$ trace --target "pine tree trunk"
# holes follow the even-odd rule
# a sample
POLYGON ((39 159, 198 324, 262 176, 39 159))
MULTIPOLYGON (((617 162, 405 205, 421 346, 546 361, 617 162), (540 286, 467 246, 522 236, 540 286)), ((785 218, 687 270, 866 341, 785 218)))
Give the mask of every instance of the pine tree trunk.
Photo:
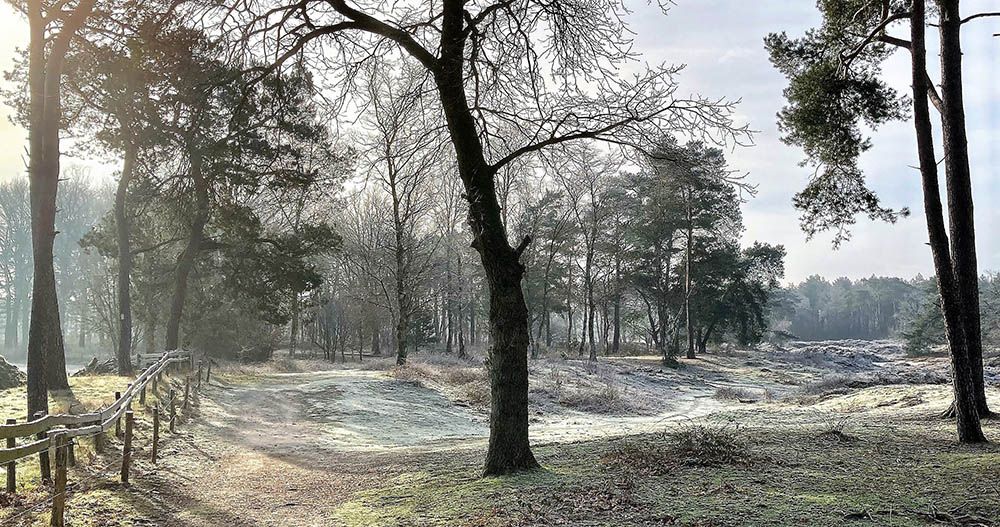
POLYGON ((941 61, 942 135, 945 154, 944 164, 946 176, 952 263, 962 311, 969 360, 972 373, 977 410, 981 416, 988 416, 990 412, 985 395, 979 297, 979 281, 976 248, 973 199, 963 92, 960 0, 940 0, 941 13, 940 22, 941 61))
POLYGON ((693 231, 693 225, 691 205, 692 195, 690 188, 687 192, 686 216, 687 226, 687 232, 685 256, 685 278, 684 301, 685 321, 687 341, 687 352, 686 357, 689 359, 696 359, 695 348, 695 337, 691 311, 692 259, 693 231))
POLYGON ((928 235, 936 273, 952 363, 957 427, 959 440, 964 443, 973 443, 985 441, 975 403, 975 390, 969 356, 959 288, 953 272, 948 240, 943 216, 929 107, 927 99, 928 82, 926 72, 925 15, 925 0, 914 0, 911 13, 912 77, 914 100, 914 118, 928 235))
POLYGON ((297 349, 299 329, 299 296, 298 292, 293 292, 291 302, 291 313, 289 341, 289 354, 290 358, 294 358, 297 349))
POLYGON ((93 5, 93 0, 82 2, 65 17, 63 26, 54 36, 47 33, 49 24, 41 0, 30 0, 26 6, 30 30, 28 85, 29 89, 29 196, 31 216, 33 271, 31 314, 28 332, 27 360, 28 372, 27 402, 28 414, 48 411, 47 393, 48 389, 65 389, 69 387, 65 366, 65 355, 53 261, 53 247, 55 236, 56 201, 60 168, 60 131, 62 112, 60 92, 64 60, 72 36, 88 16, 93 5))
POLYGON ((16 349, 18 345, 18 323, 20 312, 19 299, 15 298, 15 291, 9 282, 6 286, 6 317, 5 324, 4 345, 5 349, 16 349))
MULTIPOLYGON (((146 353, 156 353, 156 333, 158 322, 159 306, 155 305, 155 294, 151 283, 147 288, 145 295, 146 300, 146 318, 144 331, 144 335, 146 346, 146 353)), ((155 267, 153 264, 152 256, 147 256, 149 263, 149 276, 152 277, 155 271, 155 267)))
POLYGON ((611 352, 613 355, 617 355, 621 348, 621 300, 620 296, 616 296, 613 306, 612 331, 612 343, 611 352))
POLYGON ((78 331, 78 347, 81 351, 85 349, 87 345, 87 339, 88 335, 87 326, 87 313, 91 307, 82 301, 80 304, 80 312, 77 317, 78 331))

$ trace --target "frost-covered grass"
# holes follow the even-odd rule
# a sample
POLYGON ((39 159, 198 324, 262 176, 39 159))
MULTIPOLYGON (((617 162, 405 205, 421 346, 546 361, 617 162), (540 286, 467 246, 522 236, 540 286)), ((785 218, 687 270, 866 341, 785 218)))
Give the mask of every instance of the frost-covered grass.
MULTIPOLYGON (((112 375, 69 377, 71 390, 51 392, 49 396, 50 413, 69 413, 78 414, 93 411, 114 402, 114 392, 124 392, 132 378, 112 375)), ((50 490, 42 484, 38 456, 31 456, 18 461, 17 470, 17 491, 15 497, 0 492, 0 525, 12 520, 9 516, 17 514, 23 509, 46 500, 50 490)), ((75 443, 75 454, 77 465, 69 477, 71 482, 78 481, 90 472, 111 462, 119 455, 120 443, 109 437, 105 454, 99 457, 94 451, 92 438, 81 438, 75 443)), ((14 418, 23 423, 26 410, 26 390, 24 386, 0 391, 0 419, 14 418)), ((136 403, 137 432, 147 427, 148 416, 144 413, 146 409, 139 407, 136 403)), ((115 467, 105 470, 108 476, 116 473, 115 467)), ((146 400, 152 402, 155 398, 153 394, 148 392, 146 400)), ((175 386, 179 387, 178 380, 174 379, 175 386)), ((19 440, 21 445, 26 440, 19 440)))
MULTIPOLYGON (((993 525, 1000 521, 1000 493, 995 482, 1000 472, 1000 446, 963 447, 954 443, 948 423, 902 423, 890 428, 881 423, 857 423, 848 431, 823 423, 776 425, 771 421, 765 425, 688 425, 666 433, 535 448, 545 470, 502 478, 477 479, 479 458, 475 452, 461 453, 444 465, 400 476, 381 487, 362 491, 336 509, 336 517, 348 526, 424 525, 429 526, 629 525, 640 526, 669 525, 712 526, 763 525, 771 526, 881 524, 897 525, 970 524, 993 525)), ((1000 425, 990 423, 989 434, 1000 437, 1000 425)))
MULTIPOLYGON (((115 392, 125 390, 132 378, 110 375, 69 377, 71 390, 51 392, 49 398, 50 413, 82 413, 113 402, 115 392)), ((0 391, 0 419, 17 418, 20 422, 24 419, 26 411, 26 388, 23 386, 0 391)))

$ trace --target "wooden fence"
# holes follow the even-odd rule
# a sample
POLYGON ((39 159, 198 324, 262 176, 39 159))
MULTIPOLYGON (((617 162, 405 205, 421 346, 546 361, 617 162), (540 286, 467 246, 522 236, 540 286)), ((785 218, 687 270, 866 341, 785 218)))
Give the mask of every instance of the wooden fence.
MULTIPOLYGON (((85 414, 65 414, 37 415, 35 419, 20 423, 11 418, 0 426, 0 441, 6 440, 6 448, 0 448, 0 464, 6 468, 6 488, 9 493, 16 493, 16 469, 18 460, 37 454, 42 481, 53 483, 51 526, 63 526, 67 479, 66 469, 75 463, 74 446, 76 438, 90 437, 94 439, 95 450, 99 453, 104 450, 105 433, 113 429, 117 437, 124 437, 120 472, 122 484, 128 485, 132 449, 133 423, 132 403, 137 399, 140 405, 146 405, 146 395, 149 388, 156 392, 163 375, 173 368, 186 370, 183 405, 188 407, 191 387, 191 373, 194 369, 194 354, 188 351, 171 351, 158 356, 155 360, 149 355, 140 357, 150 363, 123 392, 116 392, 114 403, 98 411, 85 414), (55 460, 55 477, 52 478, 51 459, 55 460), (124 436, 121 428, 124 419, 124 436)), ((152 407, 153 429, 151 451, 152 462, 156 462, 158 449, 160 420, 159 404, 152 407)), ((178 393, 173 389, 169 389, 169 396, 164 407, 169 409, 168 423, 171 433, 175 430, 178 393)), ((203 367, 198 363, 196 388, 200 388, 203 367)))

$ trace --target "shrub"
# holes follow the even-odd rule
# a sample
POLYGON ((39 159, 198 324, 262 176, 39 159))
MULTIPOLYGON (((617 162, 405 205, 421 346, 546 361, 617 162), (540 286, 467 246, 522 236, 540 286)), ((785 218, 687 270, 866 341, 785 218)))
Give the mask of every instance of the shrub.
POLYGON ((744 438, 742 429, 736 425, 723 426, 691 425, 671 435, 671 439, 675 444, 675 453, 686 465, 707 466, 738 465, 748 466, 752 464, 748 446, 744 438))

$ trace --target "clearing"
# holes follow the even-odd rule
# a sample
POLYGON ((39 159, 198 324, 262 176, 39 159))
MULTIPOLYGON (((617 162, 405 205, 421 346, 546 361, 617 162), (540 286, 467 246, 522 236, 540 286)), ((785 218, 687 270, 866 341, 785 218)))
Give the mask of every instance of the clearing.
MULTIPOLYGON (((654 357, 603 358, 596 366, 580 360, 544 359, 531 362, 532 439, 543 471, 513 477, 481 479, 477 476, 488 431, 482 365, 437 355, 417 356, 413 365, 399 370, 385 360, 342 366, 307 360, 281 359, 260 367, 225 367, 203 391, 179 433, 167 439, 161 463, 151 466, 140 427, 136 484, 125 490, 110 478, 79 467, 70 480, 84 480, 69 501, 67 518, 74 525, 262 526, 531 525, 996 525, 1000 520, 1000 448, 993 445, 966 447, 954 443, 951 421, 936 417, 948 404, 947 362, 941 358, 909 358, 893 343, 828 342, 791 345, 787 348, 711 354, 673 369, 662 368, 654 357)), ((987 362, 993 405, 1000 407, 996 385, 999 363, 987 362)), ((1000 438, 1000 422, 986 422, 988 436, 1000 438)), ((98 460, 113 465, 114 453, 98 460)), ((14 523, 31 523, 30 515, 14 523)))

